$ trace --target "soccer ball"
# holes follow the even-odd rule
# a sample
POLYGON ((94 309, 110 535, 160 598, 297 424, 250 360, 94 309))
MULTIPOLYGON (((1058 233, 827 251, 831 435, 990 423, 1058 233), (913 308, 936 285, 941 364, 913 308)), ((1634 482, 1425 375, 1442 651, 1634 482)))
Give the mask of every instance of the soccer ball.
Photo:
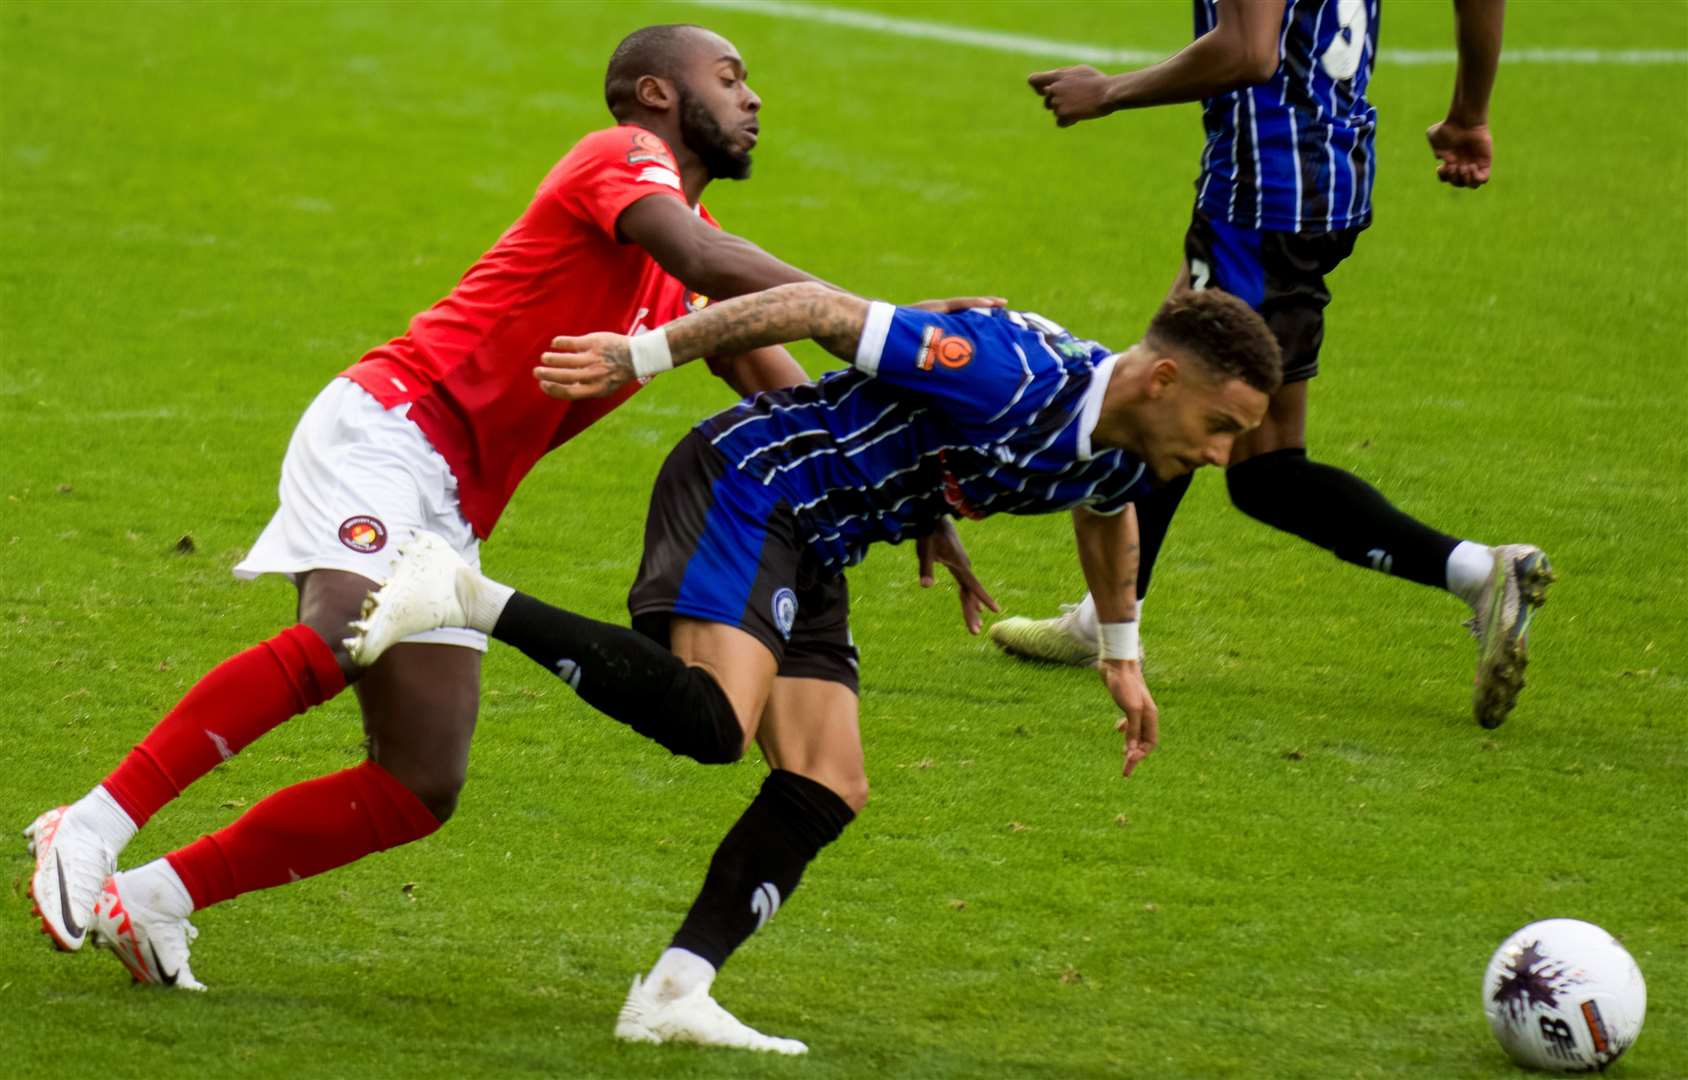
POLYGON ((1605 1069, 1634 1042, 1642 1027, 1646 1004, 1645 982, 1632 957, 1612 936, 1597 926, 1574 919, 1550 919, 1529 924, 1508 937, 1490 958, 1483 982, 1483 1007, 1496 1037, 1513 1060, 1526 1067, 1563 1072, 1584 1072, 1605 1069))

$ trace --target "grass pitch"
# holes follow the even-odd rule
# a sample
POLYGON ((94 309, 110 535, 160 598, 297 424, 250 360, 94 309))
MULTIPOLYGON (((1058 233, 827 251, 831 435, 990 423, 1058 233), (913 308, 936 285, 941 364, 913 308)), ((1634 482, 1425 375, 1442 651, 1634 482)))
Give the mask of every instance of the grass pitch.
MULTIPOLYGON (((513 652, 490 654, 479 741, 459 816, 429 841, 204 913, 194 962, 207 996, 135 990, 107 955, 56 956, 30 925, 24 845, 15 839, 0 916, 0 1045, 15 1076, 756 1076, 1511 1077, 1478 1009, 1486 956, 1516 926, 1548 915, 1587 918, 1620 934, 1648 977, 1652 1015, 1619 1077, 1688 1076, 1688 850, 1684 387, 1686 67, 1506 65, 1495 100, 1496 181, 1475 195, 1439 188, 1420 133, 1446 106, 1449 66, 1381 66, 1377 223, 1339 273, 1309 436, 1316 455, 1359 472, 1417 515, 1463 537, 1543 544, 1562 576, 1537 624, 1528 692, 1505 728, 1484 733, 1468 720, 1470 647, 1454 600, 1345 566, 1232 512, 1216 474, 1202 477, 1176 525, 1146 617, 1150 683, 1166 718, 1163 750, 1122 783, 1111 706, 1094 676, 1009 662, 961 632, 952 597, 919 592, 910 550, 882 549, 853 575, 872 804, 716 984, 721 1001, 757 1027, 810 1042, 804 1061, 614 1044, 608 1030, 631 973, 648 965, 686 909, 715 843, 761 780, 757 763, 712 770, 675 760, 598 716, 513 652)), ((12 829, 97 781, 205 669, 289 621, 291 590, 227 575, 272 510, 279 461, 294 420, 323 382, 438 296, 517 214, 548 167, 580 134, 602 125, 601 66, 619 35, 648 21, 703 21, 735 39, 767 104, 755 178, 707 199, 726 225, 834 281, 892 299, 991 289, 1109 343, 1131 342, 1174 274, 1201 136, 1195 107, 1146 111, 1057 133, 1021 80, 1060 62, 684 5, 125 5, 11 3, 0 8, 0 725, 0 823, 12 829)), ((538 469, 484 552, 489 572, 588 613, 617 619, 636 564, 645 497, 666 447, 729 395, 698 369, 670 377, 538 469)), ((359 727, 349 696, 275 731, 164 810, 125 854, 136 864, 222 825, 273 789, 356 761, 359 727)), ((1187 5, 921 5, 894 13, 1040 36, 1173 51, 1189 34, 1187 5)), ((1065 522, 1051 517, 966 527, 975 560, 1009 612, 1042 614, 1083 591, 1065 522)), ((1688 44, 1682 4, 1513 4, 1510 47, 1681 48, 1688 44)), ((1447 48, 1448 5, 1396 3, 1383 24, 1384 48, 1447 48)))

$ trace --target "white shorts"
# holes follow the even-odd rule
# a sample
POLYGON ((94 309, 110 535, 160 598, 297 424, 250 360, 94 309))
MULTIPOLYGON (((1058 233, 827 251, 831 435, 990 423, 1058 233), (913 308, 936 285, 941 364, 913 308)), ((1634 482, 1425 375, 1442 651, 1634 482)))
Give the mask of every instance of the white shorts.
MULTIPOLYGON (((445 460, 406 416, 408 405, 386 410, 362 387, 345 378, 336 378, 312 401, 294 430, 282 467, 278 509, 234 574, 246 580, 277 572, 295 580, 301 572, 320 569, 347 571, 378 582, 390 577, 398 545, 420 528, 443 536, 468 563, 479 568, 478 540, 459 508, 456 481, 445 460)), ((468 628, 445 628, 409 637, 407 641, 457 645, 487 651, 486 635, 468 628)))

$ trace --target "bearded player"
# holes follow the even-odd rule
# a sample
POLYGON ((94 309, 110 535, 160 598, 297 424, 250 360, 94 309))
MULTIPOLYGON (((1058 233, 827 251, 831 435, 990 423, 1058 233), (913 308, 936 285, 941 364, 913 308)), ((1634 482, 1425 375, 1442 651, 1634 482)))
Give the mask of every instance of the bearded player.
MULTIPOLYGON (((583 137, 550 172, 523 214, 444 299, 414 318, 406 334, 373 350, 331 382, 304 413, 283 460, 279 510, 234 573, 241 578, 283 573, 298 587, 297 622, 207 673, 110 774, 80 801, 46 812, 26 830, 37 861, 31 887, 44 930, 61 950, 79 949, 93 928, 140 981, 201 989, 189 968, 190 913, 247 892, 300 880, 429 835, 452 815, 462 786, 477 710, 484 634, 455 628, 412 636, 363 671, 341 645, 368 589, 390 573, 398 538, 422 528, 440 535, 471 565, 517 486, 536 462, 627 399, 636 383, 605 399, 571 403, 542 394, 529 371, 558 332, 641 331, 675 319, 698 301, 813 278, 716 227, 699 200, 711 180, 748 177, 761 106, 734 46, 699 26, 654 26, 629 34, 609 59, 604 96, 617 125, 583 137), (283 722, 339 694, 355 683, 369 748, 363 764, 275 792, 228 826, 136 870, 112 875, 119 853, 150 817, 198 778, 283 722)), ((741 395, 803 381, 805 375, 784 350, 770 347, 711 364, 741 395)))
MULTIPOLYGON (((1305 433, 1309 381, 1317 374, 1330 274, 1346 258, 1372 217, 1376 114, 1366 97, 1377 48, 1378 0, 1194 0, 1196 40, 1175 56, 1144 69, 1110 76, 1083 65, 1034 74, 1028 80, 1062 128, 1122 110, 1201 100, 1207 137, 1178 287, 1222 288, 1254 304, 1277 334, 1285 357, 1284 381, 1262 426, 1237 442, 1225 476, 1233 505, 1257 520, 1325 548, 1344 561, 1452 593, 1471 606, 1479 654, 1473 697, 1474 717, 1487 729, 1503 723, 1523 686, 1527 626, 1554 575, 1541 549, 1523 543, 1492 547, 1448 535, 1411 517, 1357 476, 1307 455, 1305 433)), ((1427 132, 1443 183, 1474 189, 1488 182, 1493 158, 1487 111, 1501 49, 1504 0, 1455 0, 1459 63, 1448 114, 1427 132)), ((1054 662, 1093 664, 1097 652, 1095 604, 1089 596, 1058 618, 1001 620, 991 627, 990 638, 1007 651, 1054 662)), ((1138 597, 1145 595, 1158 550, 1189 481, 1186 476, 1139 505, 1143 548, 1138 597)))

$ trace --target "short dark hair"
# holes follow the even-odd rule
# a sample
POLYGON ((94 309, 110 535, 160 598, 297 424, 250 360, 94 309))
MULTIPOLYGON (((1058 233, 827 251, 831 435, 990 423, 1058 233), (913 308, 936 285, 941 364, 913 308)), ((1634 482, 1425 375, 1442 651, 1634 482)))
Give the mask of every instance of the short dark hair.
POLYGON ((1218 289, 1176 291, 1155 314, 1144 336, 1144 343, 1157 352, 1173 351, 1192 356, 1222 379, 1236 378, 1270 396, 1282 383, 1282 355, 1277 340, 1261 316, 1243 301, 1218 289))
POLYGON ((694 32, 706 29, 694 24, 661 24, 642 28, 627 35, 614 50, 607 66, 604 86, 606 105, 618 122, 626 119, 636 102, 635 93, 638 79, 646 75, 673 79, 684 50, 684 42, 694 32))

